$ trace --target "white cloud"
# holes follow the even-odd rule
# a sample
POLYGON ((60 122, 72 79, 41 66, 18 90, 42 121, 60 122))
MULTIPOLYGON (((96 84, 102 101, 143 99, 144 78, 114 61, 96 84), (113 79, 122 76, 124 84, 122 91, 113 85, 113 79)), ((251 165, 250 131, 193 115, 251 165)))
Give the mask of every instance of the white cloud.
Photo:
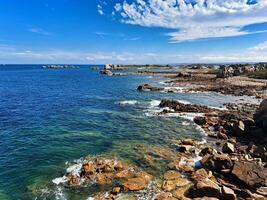
POLYGON ((267 51, 267 41, 263 42, 259 44, 258 44, 255 46, 250 48, 249 50, 254 51, 267 51))
POLYGON ((247 1, 249 0, 150 0, 146 1, 142 0, 133 0, 131 4, 126 1, 120 4, 116 4, 114 8, 115 12, 119 14, 123 23, 138 25, 149 27, 155 27, 170 28, 176 30, 166 35, 171 36, 171 41, 174 42, 187 41, 200 39, 222 37, 230 37, 256 33, 258 32, 250 32, 244 29, 245 26, 253 24, 267 22, 267 0, 247 1))
POLYGON ((54 34, 52 33, 37 27, 35 27, 33 28, 28 29, 28 31, 34 33, 47 36, 51 36, 54 34))
POLYGON ((97 10, 100 15, 104 15, 104 12, 102 7, 99 3, 97 6, 97 10))

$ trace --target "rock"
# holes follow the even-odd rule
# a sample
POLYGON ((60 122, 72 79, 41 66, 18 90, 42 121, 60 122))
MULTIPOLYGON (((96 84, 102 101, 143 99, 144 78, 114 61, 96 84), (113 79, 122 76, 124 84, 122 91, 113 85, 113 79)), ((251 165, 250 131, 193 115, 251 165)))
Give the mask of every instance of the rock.
POLYGON ((206 147, 200 151, 199 155, 202 156, 208 155, 212 155, 216 153, 217 153, 216 150, 209 146, 210 147, 206 147))
POLYGON ((181 144, 186 145, 192 146, 195 145, 195 141, 192 139, 183 139, 182 141, 181 139, 181 144))
POLYGON ((167 107, 174 110, 174 111, 179 112, 197 113, 208 113, 216 110, 217 109, 210 108, 206 106, 201 105, 187 104, 180 103, 179 101, 173 100, 169 100, 163 99, 165 100, 162 100, 159 106, 159 107, 163 108, 167 107))
POLYGON ((112 74, 114 73, 109 70, 102 70, 104 71, 100 71, 100 74, 111 76, 114 75, 112 74))
POLYGON ((154 87, 148 84, 144 84, 139 86, 138 86, 137 90, 140 91, 161 91, 165 89, 162 88, 154 87))
POLYGON ((123 184, 125 190, 134 191, 145 189, 149 182, 144 178, 142 177, 137 177, 135 178, 131 178, 125 181, 123 184))
POLYGON ((163 192, 157 195, 156 196, 154 199, 155 200, 177 200, 173 197, 172 193, 168 192, 163 192))
POLYGON ((267 187, 261 187, 257 189, 257 193, 266 197, 267 197, 267 187))
MULTIPOLYGON (((254 117, 255 123, 265 131, 265 134, 267 131, 267 99, 266 99, 261 102, 260 106, 254 115, 254 117)), ((266 134, 265 135, 266 138, 266 134)))
POLYGON ((217 138, 220 139, 227 140, 228 138, 228 136, 220 131, 217 133, 217 138))
POLYGON ((228 142, 224 144, 222 148, 222 152, 225 153, 234 153, 235 152, 235 148, 233 144, 228 142))
POLYGON ((201 126, 206 124, 207 122, 207 121, 206 117, 205 117, 198 116, 194 118, 194 121, 196 124, 201 126))
POLYGON ((164 180, 162 185, 162 189, 165 191, 169 191, 167 192, 174 190, 176 187, 176 185, 174 181, 172 180, 164 180))
POLYGON ((207 155, 202 158, 201 162, 202 164, 205 168, 219 172, 221 172, 223 170, 232 169, 233 165, 233 163, 230 158, 229 158, 227 154, 223 154, 219 155, 220 154, 217 154, 213 155, 207 155))
POLYGON ((121 188, 119 187, 114 187, 111 192, 112 194, 117 195, 119 192, 120 194, 121 188))
POLYGON ((194 172, 193 171, 192 178, 196 181, 200 181, 205 179, 209 176, 208 175, 207 171, 203 168, 202 168, 198 170, 194 172))
POLYGON ((179 172, 172 170, 168 170, 170 171, 165 172, 164 177, 165 180, 171 180, 179 178, 181 178, 181 174, 179 172))
POLYGON ((235 200, 236 199, 236 195, 234 191, 230 188, 223 186, 222 189, 222 199, 227 200, 235 200))
POLYGON ((241 134, 245 132, 245 125, 243 121, 239 121, 233 124, 235 125, 233 126, 234 130, 234 132, 235 130, 237 134, 241 134))
POLYGON ((173 192, 172 190, 173 196, 174 197, 180 200, 180 199, 183 200, 188 200, 191 198, 188 198, 184 195, 187 195, 187 193, 190 187, 191 187, 190 183, 189 185, 187 185, 183 187, 180 187, 176 188, 173 192))
POLYGON ((192 191, 193 198, 194 197, 213 197, 220 198, 221 196, 221 189, 218 185, 218 184, 212 181, 207 178, 205 179, 200 181, 196 183, 195 187, 192 191))
POLYGON ((249 162, 239 161, 235 161, 232 173, 239 181, 253 188, 255 188, 263 186, 267 186, 267 169, 265 168, 261 165, 255 162, 249 162))
POLYGON ((79 185, 80 181, 80 177, 76 175, 71 174, 71 175, 68 176, 68 184, 71 186, 75 186, 79 185))
POLYGON ((94 174, 96 170, 96 168, 94 164, 90 162, 88 163, 84 163, 82 167, 83 174, 84 172, 86 176, 90 176, 94 174))
POLYGON ((176 148, 178 151, 183 153, 191 151, 193 147, 190 145, 180 145, 176 146, 176 148))

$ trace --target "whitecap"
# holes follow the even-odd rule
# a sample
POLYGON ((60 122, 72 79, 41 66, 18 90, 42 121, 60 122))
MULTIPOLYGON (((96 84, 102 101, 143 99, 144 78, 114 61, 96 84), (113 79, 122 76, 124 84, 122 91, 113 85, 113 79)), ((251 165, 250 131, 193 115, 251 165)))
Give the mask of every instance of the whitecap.
POLYGON ((150 107, 156 107, 160 105, 161 101, 159 100, 151 100, 150 105, 150 107))
POLYGON ((125 101, 121 101, 120 100, 119 105, 125 106, 126 105, 134 105, 138 103, 136 100, 126 100, 125 101))

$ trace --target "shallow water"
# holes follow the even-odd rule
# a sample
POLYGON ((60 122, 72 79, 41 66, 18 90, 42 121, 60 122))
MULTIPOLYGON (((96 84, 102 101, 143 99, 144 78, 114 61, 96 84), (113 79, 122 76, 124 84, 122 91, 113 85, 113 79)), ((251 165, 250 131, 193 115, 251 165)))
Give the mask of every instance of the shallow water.
POLYGON ((158 101, 164 98, 171 98, 188 102, 219 107, 224 103, 238 100, 237 97, 225 96, 213 93, 141 93, 136 91, 137 86, 144 83, 152 83, 157 84, 164 79, 158 77, 136 76, 117 76, 111 77, 99 75, 97 71, 90 70, 88 66, 83 66, 79 69, 43 69, 38 65, 13 66, 0 67, 0 132, 1 136, 0 145, 0 199, 49 199, 86 199, 93 193, 88 188, 82 188, 78 191, 54 186, 53 179, 62 175, 66 168, 66 163, 88 155, 104 155, 113 156, 133 162, 138 162, 138 156, 134 148, 136 144, 165 146, 169 140, 182 137, 202 138, 203 134, 191 121, 180 117, 167 117, 153 116, 158 101))

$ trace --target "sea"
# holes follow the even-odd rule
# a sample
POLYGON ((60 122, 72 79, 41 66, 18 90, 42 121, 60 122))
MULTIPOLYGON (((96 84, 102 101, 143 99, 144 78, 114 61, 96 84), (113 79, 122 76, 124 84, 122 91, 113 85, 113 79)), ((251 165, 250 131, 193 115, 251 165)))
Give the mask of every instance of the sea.
POLYGON ((165 79, 159 76, 130 75, 120 76, 110 76, 100 75, 98 70, 93 70, 94 65, 83 65, 76 69, 45 69, 40 65, 0 65, 0 200, 52 199, 85 200, 94 194, 94 190, 87 188, 74 189, 62 187, 52 183, 54 179, 63 175, 68 165, 78 159, 88 156, 97 156, 114 157, 134 163, 138 163, 139 157, 134 148, 139 145, 152 146, 165 146, 170 139, 188 138, 205 139, 205 135, 192 121, 193 117, 188 115, 180 116, 158 116, 157 113, 161 110, 157 107, 162 99, 174 99, 183 102, 223 108, 223 103, 243 101, 244 97, 227 96, 216 93, 186 93, 182 90, 176 93, 158 92, 140 92, 136 90, 138 85, 148 83, 157 86, 166 87, 162 83, 165 79))

